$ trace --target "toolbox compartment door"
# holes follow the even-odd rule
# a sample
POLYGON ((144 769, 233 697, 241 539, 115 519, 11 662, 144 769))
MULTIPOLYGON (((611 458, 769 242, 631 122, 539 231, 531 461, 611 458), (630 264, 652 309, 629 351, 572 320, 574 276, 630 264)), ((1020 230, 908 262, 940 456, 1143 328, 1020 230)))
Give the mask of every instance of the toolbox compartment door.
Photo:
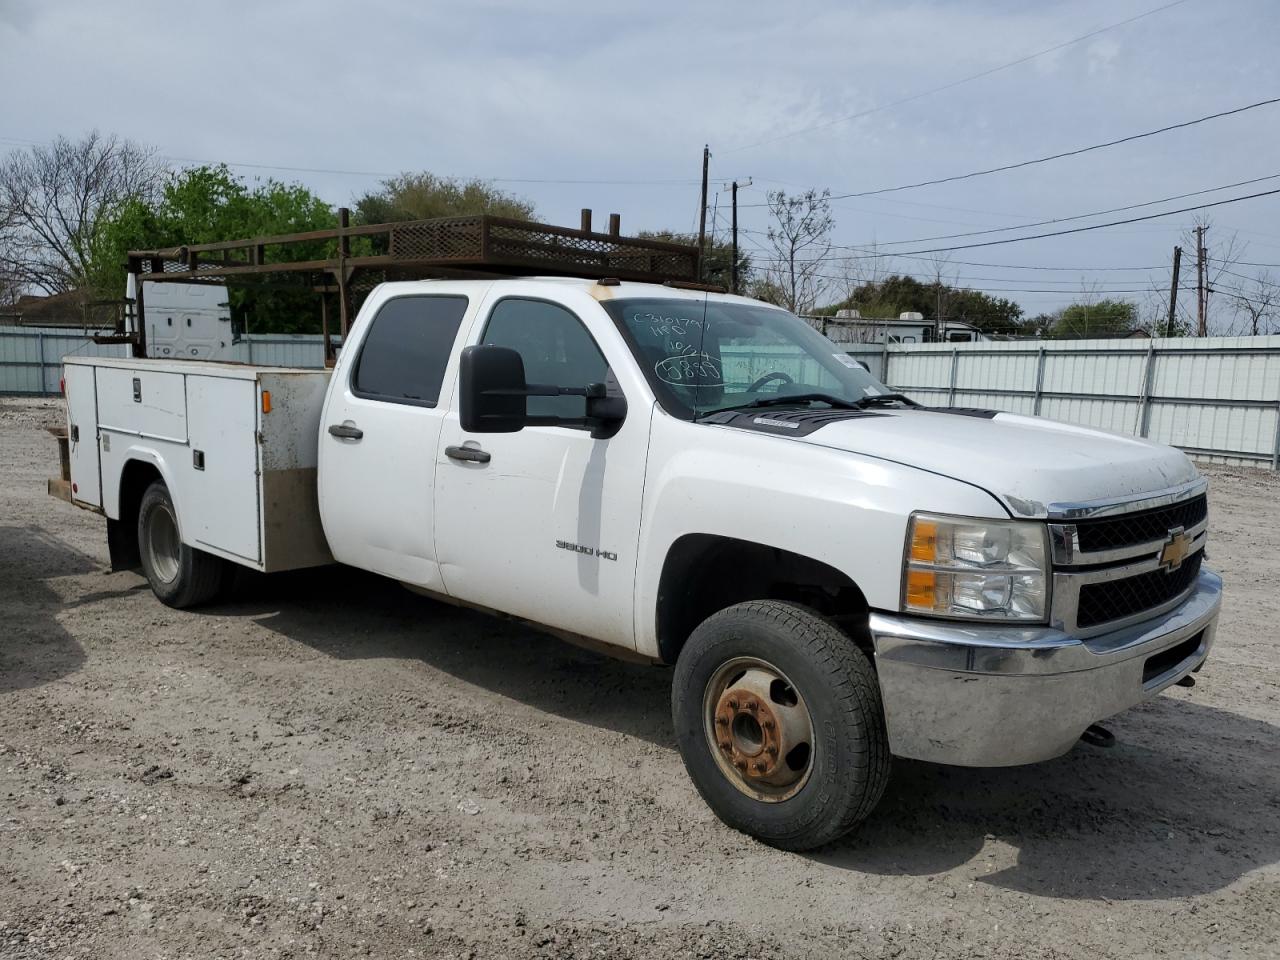
POLYGON ((183 539, 197 547, 216 548, 258 565, 261 561, 260 536, 261 505, 258 498, 257 388, 254 380, 199 376, 187 376, 188 424, 191 450, 183 471, 189 471, 181 512, 184 524, 183 539))
POLYGON ((64 370, 64 380, 68 414, 68 439, 73 500, 100 508, 102 504, 102 492, 95 378, 95 366, 66 363, 64 370))
POLYGON ((149 369, 141 365, 132 369, 104 365, 96 368, 99 422, 102 430, 132 435, 147 439, 185 443, 187 438, 185 380, 184 374, 149 369))

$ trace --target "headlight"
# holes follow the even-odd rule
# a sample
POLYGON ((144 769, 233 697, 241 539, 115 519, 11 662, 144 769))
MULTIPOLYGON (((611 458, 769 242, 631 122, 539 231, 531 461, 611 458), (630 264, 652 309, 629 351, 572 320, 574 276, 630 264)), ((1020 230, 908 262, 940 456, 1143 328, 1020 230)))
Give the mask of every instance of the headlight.
POLYGON ((1047 527, 1036 522, 992 521, 914 514, 909 523, 902 591, 902 611, 940 616, 1043 621, 1047 611, 1047 527))

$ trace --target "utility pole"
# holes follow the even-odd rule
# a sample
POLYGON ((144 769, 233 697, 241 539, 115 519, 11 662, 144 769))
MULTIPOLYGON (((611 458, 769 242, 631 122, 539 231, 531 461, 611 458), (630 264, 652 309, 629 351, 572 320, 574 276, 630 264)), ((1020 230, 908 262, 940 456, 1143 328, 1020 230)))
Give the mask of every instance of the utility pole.
POLYGON ((1171 283, 1169 308, 1165 336, 1171 338, 1174 334, 1177 297, 1179 285, 1180 269, 1182 250, 1181 246, 1175 246, 1173 252, 1172 278, 1171 283))
POLYGON ((738 294, 739 290, 738 244, 737 195, 739 186, 736 180, 732 182, 731 194, 732 200, 731 229, 731 293, 738 294))
POLYGON ((1207 227, 1198 225, 1195 229, 1197 246, 1197 337, 1203 337, 1207 335, 1207 319, 1206 252, 1204 241, 1204 234, 1207 227))
POLYGON ((701 200, 699 222, 699 259, 698 280, 705 278, 705 234, 708 188, 708 176, 710 155, 709 150, 709 145, 704 145, 702 163, 701 200))
POLYGON ((739 293, 739 264, 738 247, 737 194, 740 186, 750 186, 753 180, 749 178, 745 183, 739 184, 736 180, 732 182, 731 187, 732 204, 731 227, 732 240, 731 291, 735 295, 739 293))

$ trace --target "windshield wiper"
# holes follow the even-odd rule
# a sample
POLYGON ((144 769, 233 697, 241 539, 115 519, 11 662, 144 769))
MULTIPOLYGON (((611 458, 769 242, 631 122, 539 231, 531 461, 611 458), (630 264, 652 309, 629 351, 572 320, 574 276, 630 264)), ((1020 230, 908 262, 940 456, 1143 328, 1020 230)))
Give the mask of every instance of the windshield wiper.
POLYGON ((791 404, 804 404, 814 402, 822 402, 839 409, 859 410, 878 405, 895 402, 914 407, 920 406, 917 402, 900 393, 889 393, 865 396, 856 400, 849 400, 835 395, 822 392, 807 392, 785 395, 780 395, 761 398, 745 403, 719 408, 699 414, 698 419, 717 413, 738 410, 743 410, 791 404))
POLYGON ((854 401, 851 405, 860 409, 887 403, 897 402, 912 407, 917 407, 921 405, 904 394, 898 393, 884 393, 886 394, 869 395, 854 401))
POLYGON ((804 404, 814 402, 823 402, 835 407, 845 409, 859 409, 859 401, 850 401, 835 395, 819 392, 800 393, 759 398, 750 402, 719 408, 699 414, 699 418, 716 413, 737 410, 742 410, 789 404, 804 404))

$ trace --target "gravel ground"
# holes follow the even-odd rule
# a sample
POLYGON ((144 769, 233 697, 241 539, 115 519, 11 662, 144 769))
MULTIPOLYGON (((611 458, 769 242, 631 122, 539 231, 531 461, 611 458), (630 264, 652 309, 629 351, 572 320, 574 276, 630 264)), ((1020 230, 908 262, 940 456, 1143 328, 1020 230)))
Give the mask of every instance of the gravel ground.
POLYGON ((1082 746, 1055 762, 1008 770, 966 770, 898 761, 886 800, 856 835, 810 856, 779 853, 725 829, 700 802, 673 747, 668 708, 669 670, 610 661, 527 629, 432 602, 355 571, 331 570, 247 582, 230 601, 192 614, 162 607, 136 574, 107 574, 104 521, 46 496, 44 478, 57 470, 54 444, 42 428, 61 416, 55 401, 0 399, 0 957, 104 958, 333 956, 556 957, 1280 957, 1280 548, 1280 481, 1265 472, 1212 468, 1212 562, 1226 575, 1228 598, 1214 654, 1194 689, 1175 689, 1110 723, 1120 742, 1111 751, 1082 746))

